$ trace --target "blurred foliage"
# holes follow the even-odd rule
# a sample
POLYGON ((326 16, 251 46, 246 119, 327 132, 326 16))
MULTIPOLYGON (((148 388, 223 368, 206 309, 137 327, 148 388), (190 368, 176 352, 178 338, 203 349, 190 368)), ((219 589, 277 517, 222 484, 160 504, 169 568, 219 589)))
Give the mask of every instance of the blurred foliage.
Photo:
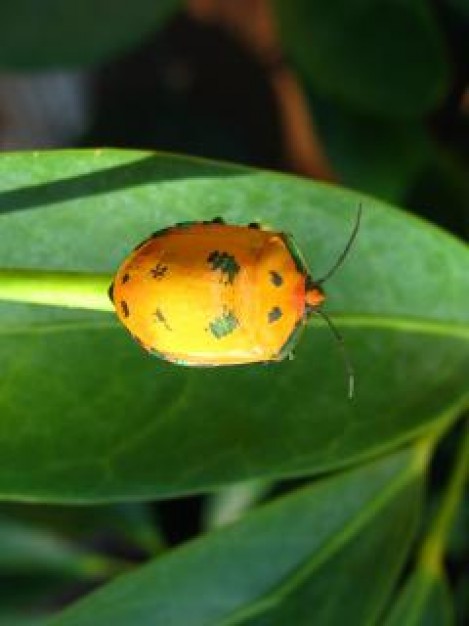
POLYGON ((133 45, 155 28, 161 26, 181 4, 180 0, 125 0, 43 0, 39 3, 35 0, 3 0, 0 4, 1 43, 0 50, 0 68, 4 70, 19 69, 44 69, 72 67, 77 68, 98 63, 133 45))
POLYGON ((392 0, 291 0, 287 2, 275 0, 274 5, 286 53, 291 56, 308 83, 323 94, 362 112, 393 117, 415 117, 432 111, 442 102, 448 92, 450 76, 443 36, 433 11, 425 0, 396 1, 392 0))
POLYGON ((418 460, 419 452, 407 450, 374 463, 298 491, 258 510, 238 523, 207 536, 203 541, 193 542, 117 581, 88 599, 65 612, 52 622, 66 626, 91 624, 97 614, 107 623, 125 626, 129 624, 225 624, 229 622, 248 626, 265 626, 285 624, 308 625, 313 615, 318 624, 362 624, 379 614, 388 597, 413 535, 419 512, 423 466, 418 460), (350 585, 352 572, 373 570, 377 549, 383 564, 373 576, 350 585), (171 587, 179 589, 177 594, 167 593, 171 587))
POLYGON ((414 186, 422 183, 431 185, 434 178, 446 181, 450 197, 456 194, 465 207, 468 203, 467 177, 463 173, 469 166, 467 117, 460 109, 460 100, 468 81, 469 62, 468 47, 469 19, 459 10, 465 2, 441 3, 438 8, 423 0, 396 2, 392 0, 366 0, 358 2, 343 0, 312 2, 296 0, 287 3, 279 0, 274 3, 287 58, 295 67, 309 97, 312 111, 318 123, 318 130, 334 168, 344 183, 398 203, 415 198, 417 208, 426 216, 461 230, 466 219, 461 214, 446 221, 439 202, 430 199, 427 207, 413 194, 414 186), (455 167, 450 175, 443 156, 446 140, 460 145, 462 137, 464 154, 461 173, 455 167))

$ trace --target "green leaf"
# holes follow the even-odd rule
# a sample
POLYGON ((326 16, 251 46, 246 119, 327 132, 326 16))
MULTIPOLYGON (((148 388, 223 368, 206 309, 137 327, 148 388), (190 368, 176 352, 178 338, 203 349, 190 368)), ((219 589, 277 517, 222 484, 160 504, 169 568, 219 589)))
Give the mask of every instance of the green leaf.
POLYGON ((237 523, 193 541, 141 568, 116 580, 59 615, 52 623, 63 626, 84 626, 98 623, 140 626, 158 624, 169 626, 273 626, 322 624, 333 625, 373 623, 386 601, 401 567, 414 533, 419 514, 425 454, 421 449, 407 449, 386 458, 304 488, 259 508, 237 523), (380 554, 378 568, 375 555, 380 554))
POLYGON ((38 571, 29 575, 25 574, 15 575, 7 574, 1 578, 0 593, 0 626, 14 626, 21 624, 42 624, 42 617, 50 613, 47 606, 54 606, 57 599, 68 597, 81 588, 77 581, 59 574, 46 571, 38 571))
POLYGON ((469 421, 465 426, 465 431, 461 439, 451 475, 435 515, 423 541, 415 572, 410 576, 400 593, 384 626, 398 626, 404 623, 409 626, 449 626, 454 623, 454 609, 443 571, 443 560, 450 534, 457 512, 464 500, 465 487, 469 476, 469 421))
POLYGON ((455 598, 454 599, 456 619, 456 624, 464 624, 469 614, 469 575, 467 572, 462 574, 456 584, 456 588, 454 594, 455 598))
POLYGON ((366 114, 359 114, 342 106, 338 106, 330 100, 326 101, 309 92, 309 98, 314 117, 327 156, 342 183, 355 189, 372 194, 388 201, 401 202, 417 178, 431 162, 433 149, 428 133, 421 121, 388 119, 366 114))
POLYGON ((0 574, 30 574, 37 571, 75 575, 84 575, 86 557, 70 543, 48 532, 3 516, 0 519, 0 574))
POLYGON ((0 67, 9 68, 33 69, 70 66, 79 66, 102 62, 121 50, 129 47, 137 42, 144 36, 163 23, 180 4, 180 0, 94 0, 41 0, 40 4, 34 0, 3 0, 0 4, 0 31, 2 44, 0 48, 0 67))
POLYGON ((148 504, 135 502, 127 504, 117 504, 85 507, 40 505, 5 503, 0 507, 0 516, 4 516, 11 520, 16 520, 20 523, 50 532, 69 541, 78 542, 85 542, 89 546, 90 540, 95 544, 99 538, 104 536, 109 540, 133 547, 153 555, 162 550, 163 542, 148 504))
POLYGON ((451 597, 446 582, 442 576, 428 570, 418 569, 409 579, 401 591, 383 626, 400 626, 404 624, 408 626, 451 626, 454 622, 454 614, 451 597))
POLYGON ((0 614, 0 626, 42 626, 46 624, 46 619, 31 616, 28 612, 7 611, 3 611, 0 614))
POLYGON ((408 192, 407 200, 410 206, 417 207, 419 214, 427 219, 436 221, 450 230, 459 233, 463 236, 469 236, 469 213, 467 209, 469 202, 469 180, 467 173, 469 166, 469 158, 464 158, 456 153, 440 149, 434 151, 431 160, 415 181, 412 189, 408 192), (440 210, 444 207, 444 213, 440 210))
POLYGON ((443 38, 433 11, 425 0, 316 0, 312 2, 308 0, 277 0, 273 3, 285 49, 311 87, 321 93, 361 111, 392 116, 410 116, 421 115, 435 109, 448 91, 449 69, 443 38))
POLYGON ((50 531, 2 514, 0 520, 0 626, 12 626, 16 624, 36 624, 37 620, 33 616, 37 613, 43 613, 49 599, 60 596, 79 582, 99 579, 105 574, 115 573, 118 568, 110 566, 104 559, 80 550, 70 542, 50 531))
POLYGON ((446 0, 445 4, 452 8, 455 12, 459 12, 461 17, 469 19, 469 5, 466 0, 446 0))
POLYGON ((115 320, 114 314, 0 302, 0 494, 5 498, 68 502, 84 502, 162 496, 212 489, 237 481, 302 475, 333 469, 382 452, 443 425, 467 403, 469 254, 465 246, 443 232, 375 200, 340 188, 287 176, 185 158, 112 150, 11 154, 0 157, 0 266, 112 273, 133 247, 157 228, 180 221, 218 216, 239 223, 259 221, 294 234, 316 277, 323 275, 335 260, 348 237, 360 200, 364 213, 357 244, 342 269, 327 284, 329 312, 343 334, 356 369, 357 389, 355 400, 347 400, 345 377, 336 344, 320 319, 307 328, 296 351, 296 359, 269 366, 194 369, 173 366, 144 354, 115 320))

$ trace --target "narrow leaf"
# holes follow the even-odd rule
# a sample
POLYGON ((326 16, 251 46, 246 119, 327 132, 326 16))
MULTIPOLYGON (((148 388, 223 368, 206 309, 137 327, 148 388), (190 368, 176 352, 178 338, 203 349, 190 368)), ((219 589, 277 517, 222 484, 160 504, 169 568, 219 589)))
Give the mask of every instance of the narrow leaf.
POLYGON ((342 624, 361 625, 379 613, 388 596, 410 544, 418 518, 425 456, 420 449, 403 451, 360 468, 319 482, 257 509, 242 520, 183 546, 132 573, 124 575, 65 611, 50 623, 60 626, 85 626, 97 623, 140 626, 160 624, 167 626, 271 626, 323 624, 342 624), (378 568, 375 554, 380 555, 378 568))
POLYGON ((400 626, 404 624, 408 626, 451 626, 454 622, 454 614, 451 597, 446 582, 442 576, 419 568, 409 579, 400 593, 388 617, 384 622, 384 626, 400 626))

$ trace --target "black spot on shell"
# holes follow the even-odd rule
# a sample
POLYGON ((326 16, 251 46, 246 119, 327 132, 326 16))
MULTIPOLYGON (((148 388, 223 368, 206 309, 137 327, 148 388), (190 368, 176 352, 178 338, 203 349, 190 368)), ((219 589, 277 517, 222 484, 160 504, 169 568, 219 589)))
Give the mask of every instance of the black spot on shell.
POLYGON ((165 265, 161 263, 157 263, 155 267, 150 270, 150 272, 153 278, 159 279, 163 278, 167 271, 168 271, 168 267, 165 265))
POLYGON ((126 273, 125 273, 122 278, 122 284, 124 284, 129 281, 130 277, 130 274, 126 273))
POLYGON ((124 317, 128 318, 130 314, 128 305, 127 304, 125 301, 121 301, 121 307, 124 317))
POLYGON ((275 308, 272 308, 268 315, 268 319, 269 323, 272 323, 276 321, 281 318, 282 314, 281 308, 277 307, 273 307, 275 308))
POLYGON ((225 284, 233 284, 235 278, 240 269, 240 267, 236 261, 235 257, 225 252, 220 252, 217 250, 211 252, 206 261, 212 265, 211 270, 216 271, 221 270, 222 280, 225 284))
POLYGON ((282 285, 283 283, 283 278, 279 273, 274 270, 271 270, 270 273, 271 281, 274 285, 278 287, 282 285))
POLYGON ((162 309, 157 308, 154 313, 156 320, 164 325, 168 331, 172 330, 167 321, 166 318, 161 310, 162 309))

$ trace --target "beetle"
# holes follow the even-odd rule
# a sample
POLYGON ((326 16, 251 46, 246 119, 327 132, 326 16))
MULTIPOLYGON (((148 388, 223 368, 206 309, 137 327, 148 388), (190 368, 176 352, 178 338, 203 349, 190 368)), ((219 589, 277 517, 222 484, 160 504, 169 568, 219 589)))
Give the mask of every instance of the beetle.
MULTIPOLYGON (((156 232, 136 247, 120 266, 108 292, 119 319, 138 343, 150 353, 173 363, 190 366, 219 366, 278 361, 290 356, 310 315, 316 312, 324 318, 342 346, 342 338, 329 319, 320 309, 326 297, 322 285, 343 262, 358 232, 361 214, 360 205, 352 233, 345 248, 332 268, 319 280, 313 279, 304 259, 293 238, 285 233, 265 229, 254 223, 247 226, 226 224, 220 217, 208 222, 191 222, 179 223, 156 232)), ((349 379, 349 393, 353 394, 353 371, 344 352, 349 379)))

